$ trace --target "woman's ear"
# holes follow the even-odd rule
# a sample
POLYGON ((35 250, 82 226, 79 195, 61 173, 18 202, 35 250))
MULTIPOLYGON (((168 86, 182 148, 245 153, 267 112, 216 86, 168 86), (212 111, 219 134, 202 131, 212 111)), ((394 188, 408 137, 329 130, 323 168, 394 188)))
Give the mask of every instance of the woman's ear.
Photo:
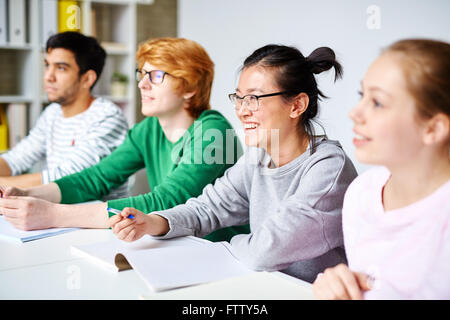
POLYGON ((308 106, 309 102, 309 96, 305 93, 302 92, 295 97, 290 111, 290 117, 293 119, 300 117, 306 110, 308 106))
POLYGON ((82 75, 82 86, 90 90, 90 89, 93 85, 97 79, 97 75, 95 71, 91 69, 90 69, 82 75))
POLYGON ((436 144, 442 142, 448 141, 450 133, 450 117, 443 113, 438 113, 428 120, 425 126, 425 131, 423 136, 423 140, 424 144, 429 145, 436 144))

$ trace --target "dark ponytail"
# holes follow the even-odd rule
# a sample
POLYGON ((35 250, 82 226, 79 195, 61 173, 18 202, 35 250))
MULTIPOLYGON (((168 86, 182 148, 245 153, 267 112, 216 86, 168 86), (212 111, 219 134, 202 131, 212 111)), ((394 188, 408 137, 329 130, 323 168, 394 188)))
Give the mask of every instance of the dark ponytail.
POLYGON ((332 66, 335 70, 335 81, 340 78, 342 78, 343 72, 342 67, 336 59, 335 54, 333 50, 327 47, 321 47, 314 50, 306 59, 309 64, 310 64, 311 72, 315 74, 319 74, 332 68, 332 66))
POLYGON ((342 78, 343 72, 342 67, 336 59, 334 51, 327 47, 321 47, 316 49, 306 58, 297 48, 293 47, 271 44, 258 49, 251 54, 243 63, 242 70, 256 64, 275 69, 274 77, 277 84, 281 91, 288 92, 282 96, 286 101, 290 101, 294 97, 303 92, 307 94, 309 98, 309 104, 307 109, 302 115, 299 124, 304 130, 310 138, 312 145, 311 153, 314 152, 316 145, 314 137, 315 135, 313 123, 318 113, 318 102, 323 98, 327 98, 318 88, 314 75, 328 70, 334 67, 335 71, 335 80, 342 78))

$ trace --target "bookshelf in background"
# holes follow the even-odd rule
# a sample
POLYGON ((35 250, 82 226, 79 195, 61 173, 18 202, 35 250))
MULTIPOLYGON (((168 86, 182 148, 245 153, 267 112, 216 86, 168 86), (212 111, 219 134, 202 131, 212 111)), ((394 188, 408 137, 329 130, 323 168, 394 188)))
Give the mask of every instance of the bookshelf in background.
POLYGON ((106 1, 92 1, 90 2, 85 2, 83 8, 84 16, 89 18, 83 20, 83 30, 90 30, 90 35, 96 37, 107 53, 107 57, 103 73, 101 78, 94 89, 94 93, 105 97, 111 100, 120 106, 123 109, 131 127, 136 121, 135 109, 136 101, 136 83, 130 80, 134 79, 136 42, 136 5, 131 5, 127 2, 121 1, 110 2, 106 1), (118 74, 129 81, 127 81, 125 92, 118 92, 113 90, 113 76, 118 74))
POLYGON ((103 96, 113 101, 122 108, 128 120, 130 127, 136 122, 136 84, 134 80, 136 41, 136 11, 137 5, 153 4, 153 0, 86 0, 82 1, 64 0, 0 0, 0 71, 0 103, 7 112, 11 105, 17 104, 26 105, 25 120, 27 132, 34 126, 42 110, 48 103, 43 86, 43 79, 44 67, 43 61, 46 40, 51 35, 60 31, 69 30, 71 28, 61 29, 65 21, 60 21, 62 8, 66 9, 66 25, 87 35, 91 35, 97 38, 107 52, 107 58, 103 72, 93 91, 94 95, 103 96), (112 81, 118 73, 128 79, 125 90, 119 93, 113 89, 112 81))
POLYGON ((0 103, 6 117, 8 129, 8 138, 2 133, 1 141, 7 141, 8 149, 20 140, 24 132, 27 133, 40 114, 40 102, 38 96, 40 81, 35 80, 39 74, 39 67, 35 62, 39 57, 39 53, 36 49, 39 44, 39 28, 32 28, 39 23, 37 12, 39 8, 39 1, 25 0, 0 0, 0 103))

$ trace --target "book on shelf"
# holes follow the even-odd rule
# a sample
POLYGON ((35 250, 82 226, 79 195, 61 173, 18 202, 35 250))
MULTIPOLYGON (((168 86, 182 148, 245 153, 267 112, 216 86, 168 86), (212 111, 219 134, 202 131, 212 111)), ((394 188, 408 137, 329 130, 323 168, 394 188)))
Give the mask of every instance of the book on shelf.
POLYGON ((6 105, 4 105, 0 104, 0 153, 7 152, 9 143, 8 138, 8 124, 6 114, 6 105))
POLYGON ((28 131, 27 128, 28 119, 27 114, 27 105, 24 103, 11 103, 7 105, 6 115, 9 131, 9 148, 12 148, 20 142, 26 136, 28 131))
POLYGON ((26 11, 25 0, 15 0, 13 1, 8 1, 8 22, 9 44, 18 45, 25 45, 26 41, 26 18, 25 13, 26 11))
POLYGON ((7 9, 7 0, 0 0, 0 45, 5 45, 7 42, 7 36, 8 28, 7 30, 8 23, 7 18, 8 20, 7 9))
POLYGON ((42 0, 41 9, 41 46, 44 48, 49 37, 57 33, 58 33, 58 2, 54 0, 42 0))
POLYGON ((79 32, 81 29, 81 9, 77 1, 69 0, 58 0, 58 32, 75 31, 79 32))
POLYGON ((151 291, 155 292, 205 283, 243 275, 255 272, 249 269, 237 260, 232 253, 228 242, 210 242, 206 240, 189 236, 163 240, 155 239, 149 236, 144 237, 132 243, 127 243, 116 239, 109 241, 71 247, 72 254, 86 258, 108 270, 117 271, 132 269, 141 277, 151 291))

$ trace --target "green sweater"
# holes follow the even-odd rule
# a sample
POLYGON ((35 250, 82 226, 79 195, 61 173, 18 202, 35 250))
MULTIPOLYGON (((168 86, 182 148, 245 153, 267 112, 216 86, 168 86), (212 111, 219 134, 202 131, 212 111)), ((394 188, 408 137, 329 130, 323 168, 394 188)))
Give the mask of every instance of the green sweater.
MULTIPOLYGON (((219 112, 212 110, 205 110, 177 142, 173 143, 167 139, 156 117, 149 117, 134 126, 128 133, 124 142, 108 156, 101 160, 98 164, 79 172, 54 181, 60 188, 62 197, 61 203, 77 203, 100 199, 109 193, 112 188, 116 188, 125 182, 133 174, 145 167, 151 192, 137 196, 108 201, 108 207, 115 208, 121 210, 126 207, 133 207, 146 213, 168 209, 180 204, 184 204, 190 197, 196 197, 202 193, 203 188, 224 174, 225 170, 232 166, 242 154, 242 148, 236 135, 230 124, 219 112)), ((212 241, 229 241, 233 235, 244 233, 249 233, 249 226, 245 225, 225 228, 213 232, 205 237, 212 241)))

